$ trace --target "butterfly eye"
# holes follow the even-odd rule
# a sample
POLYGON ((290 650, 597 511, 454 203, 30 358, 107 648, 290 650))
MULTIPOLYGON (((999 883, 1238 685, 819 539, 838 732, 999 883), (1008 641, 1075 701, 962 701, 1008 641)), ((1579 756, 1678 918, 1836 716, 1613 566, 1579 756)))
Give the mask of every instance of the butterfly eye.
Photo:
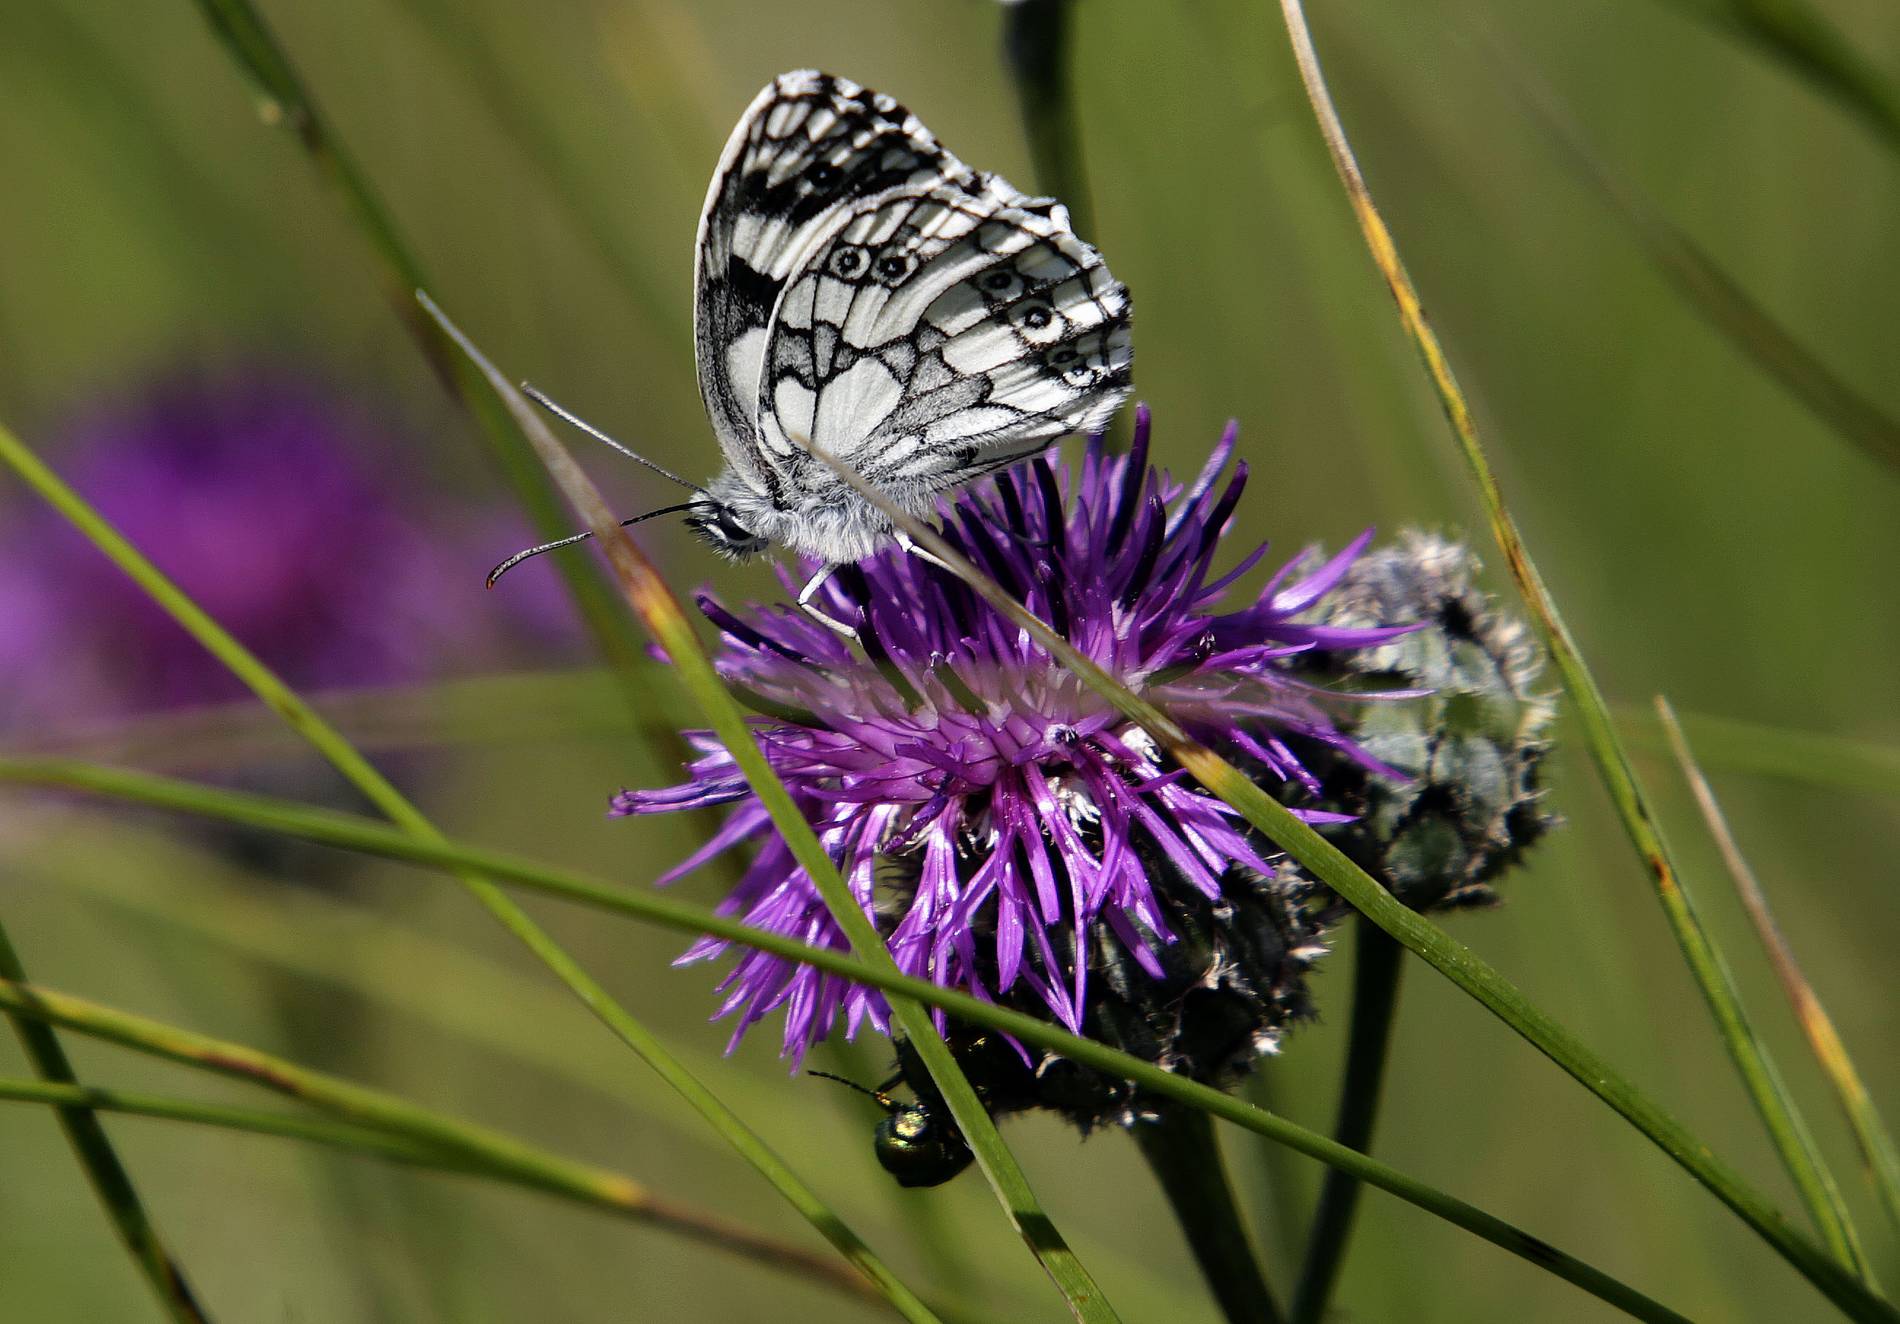
POLYGON ((862 250, 854 247, 844 247, 833 253, 829 263, 829 269, 832 275, 845 279, 855 278, 863 272, 865 264, 865 256, 862 250))
POLYGON ((1019 279, 1014 271, 998 269, 985 275, 981 282, 983 288, 991 293, 1006 296, 1014 290, 1019 279))
POLYGON ((710 522, 702 526, 702 531, 709 535, 716 549, 735 558, 741 558, 755 554, 764 548, 766 541, 754 531, 741 524, 735 516, 722 506, 715 509, 710 522))

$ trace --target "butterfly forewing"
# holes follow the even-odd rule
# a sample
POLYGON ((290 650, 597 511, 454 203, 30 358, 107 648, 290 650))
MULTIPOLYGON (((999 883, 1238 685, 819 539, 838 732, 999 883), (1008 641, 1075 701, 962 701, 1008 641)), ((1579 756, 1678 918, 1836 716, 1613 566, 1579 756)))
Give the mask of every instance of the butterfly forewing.
POLYGON ((751 467, 754 459, 757 391, 767 323, 784 287, 857 202, 899 186, 930 184, 970 172, 941 148, 920 123, 892 99, 822 73, 803 71, 780 76, 760 94, 734 130, 712 181, 701 220, 696 255, 695 328, 702 394, 728 460, 751 467))

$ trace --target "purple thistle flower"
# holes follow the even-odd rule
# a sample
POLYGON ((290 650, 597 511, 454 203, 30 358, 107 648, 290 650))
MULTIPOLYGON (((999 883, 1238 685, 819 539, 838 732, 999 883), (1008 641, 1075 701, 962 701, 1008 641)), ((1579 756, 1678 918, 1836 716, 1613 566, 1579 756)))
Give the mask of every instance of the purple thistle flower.
MULTIPOLYGON (((505 651, 481 586, 481 568, 515 534, 416 494, 428 491, 420 476, 402 473, 407 446, 346 395, 292 369, 252 364, 212 373, 176 373, 96 407, 65 432, 55 460, 69 481, 219 621, 297 686, 314 687, 402 683, 441 673, 463 656, 495 657, 505 651)), ((114 716, 241 698, 249 692, 53 511, 35 501, 8 512, 0 549, 0 725, 42 729, 63 719, 114 716)))
MULTIPOLYGON (((1263 847, 1229 808, 1189 780, 1149 738, 949 573, 893 547, 832 575, 820 606, 858 628, 856 646, 789 606, 733 611, 702 595, 699 606, 727 637, 720 672, 763 713, 753 732, 905 971, 988 998, 1031 996, 1065 1026, 1081 1030, 1089 1004, 1090 951, 1112 938, 1151 979, 1163 978, 1165 949, 1178 937, 1159 889, 1177 879, 1210 908, 1223 902, 1223 878, 1274 874, 1263 847)), ((1369 532, 1322 565, 1296 560, 1233 612, 1214 605, 1267 551, 1263 543, 1219 576, 1213 565, 1248 475, 1244 462, 1221 484, 1235 441, 1231 425, 1196 479, 1184 486, 1146 465, 1151 420, 1141 409, 1131 453, 1112 457, 1094 440, 1076 475, 1039 460, 967 490, 943 508, 945 537, 1092 660, 1169 711, 1199 739, 1265 777, 1318 787, 1287 741, 1294 737, 1383 773, 1382 766, 1337 729, 1334 697, 1289 669, 1291 657, 1382 644, 1411 626, 1332 627, 1310 619, 1368 542, 1369 532)), ((661 879, 667 883, 745 841, 760 849, 720 911, 814 944, 844 949, 848 944, 725 751, 708 733, 691 733, 701 756, 684 786, 615 796, 617 816, 735 804, 715 837, 661 879)), ((721 986, 737 1039, 771 1011, 785 1007, 784 1051, 796 1061, 843 1016, 853 1036, 865 1021, 889 1033, 880 994, 772 955, 743 950, 721 986)), ((727 945, 708 938, 688 949, 681 962, 716 957, 727 945)), ((1341 822, 1341 814, 1310 809, 1310 821, 1341 822)))

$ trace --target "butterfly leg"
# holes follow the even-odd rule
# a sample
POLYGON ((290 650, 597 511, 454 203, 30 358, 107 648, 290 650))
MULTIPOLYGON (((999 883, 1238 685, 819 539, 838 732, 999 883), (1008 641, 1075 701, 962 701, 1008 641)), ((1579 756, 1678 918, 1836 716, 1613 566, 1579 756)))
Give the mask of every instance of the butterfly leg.
POLYGON ((816 593, 836 569, 836 565, 828 564, 821 567, 809 578, 796 597, 796 605, 816 622, 855 642, 859 636, 855 628, 836 619, 825 612, 812 601, 816 593))
POLYGON ((939 557, 914 541, 902 529, 894 530, 895 543, 905 552, 918 560, 943 570, 955 576, 957 572, 955 568, 939 557))

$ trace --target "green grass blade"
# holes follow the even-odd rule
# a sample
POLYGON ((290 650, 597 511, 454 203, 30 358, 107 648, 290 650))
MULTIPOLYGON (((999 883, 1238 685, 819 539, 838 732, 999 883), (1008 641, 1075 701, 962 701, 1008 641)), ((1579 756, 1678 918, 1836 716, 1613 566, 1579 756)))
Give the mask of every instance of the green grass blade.
MULTIPOLYGON (((226 632, 4 427, 0 425, 0 457, 201 644, 351 782, 376 808, 413 838, 438 843, 443 839, 432 823, 323 718, 257 658, 226 632)), ((460 879, 477 901, 580 999, 609 1029, 690 1103, 702 1117, 908 1317, 921 1322, 936 1318, 891 1272, 869 1247, 765 1142, 671 1054, 669 1050, 493 882, 477 873, 463 872, 460 879)))
MULTIPOLYGON (((557 443, 537 413, 424 292, 417 298, 488 380, 608 558, 630 604, 673 663, 680 680, 733 757, 791 851, 813 881, 855 953, 868 964, 895 973, 897 968, 885 943, 753 739, 746 716, 726 690, 675 597, 572 458, 557 443)), ((893 1013, 927 1068, 1014 1227, 1063 1295, 1076 1319, 1106 1324, 1117 1316, 1039 1203, 1015 1159, 924 1008, 914 1000, 890 998, 893 1013)))
MULTIPOLYGON (((505 1063, 512 1072, 547 1079, 546 1089, 599 1099, 629 1112, 628 1122, 657 1143, 700 1147, 708 1158, 721 1151, 713 1134, 676 1102, 663 1082, 627 1072, 619 1055, 603 1055, 592 1036, 548 1035, 547 1027, 572 1011, 571 994, 504 955, 491 955, 392 918, 387 912, 312 888, 259 888, 255 876, 223 873, 218 860, 193 852, 158 859, 161 866, 131 879, 116 872, 121 856, 73 856, 67 849, 60 870, 46 874, 45 883, 157 932, 194 966, 214 959, 252 965, 353 998, 373 1008, 378 1021, 412 1023, 423 1040, 450 1041, 505 1063), (189 883, 175 876, 195 864, 189 883)), ((783 1105, 783 1079, 734 1072, 720 1082, 722 1098, 747 1116, 783 1105)), ((820 1148, 862 1140, 862 1129, 829 1120, 812 1125, 811 1143, 820 1148)), ((723 1065, 713 1054, 680 1052, 694 1073, 711 1075, 723 1065)))
MULTIPOLYGON (((474 676, 409 685, 318 691, 309 698, 360 750, 437 749, 568 739, 609 739, 640 731, 616 696, 614 675, 599 667, 474 676)), ((247 700, 160 713, 29 739, 21 751, 187 772, 285 758, 305 746, 278 718, 247 700)), ((1732 717, 1685 710, 1681 716, 1709 768, 1774 777, 1802 785, 1900 797, 1900 747, 1732 717)), ((1667 754, 1667 741, 1648 706, 1615 704, 1611 711, 1627 745, 1638 751, 1667 754)), ((635 673, 649 694, 676 686, 670 667, 645 659, 635 673)), ((664 710, 673 703, 668 693, 655 706, 664 710)))
MULTIPOLYGON (((481 675, 408 684, 316 690, 306 697, 361 751, 444 749, 502 744, 593 740, 617 744, 642 729, 620 700, 614 672, 598 667, 481 675)), ((240 768, 298 757, 308 745, 274 713, 260 708, 253 698, 158 711, 50 732, 19 733, 20 750, 179 771, 240 768)), ((632 673, 663 712, 673 698, 670 672, 661 664, 645 658, 632 673)))
POLYGON ((1755 47, 1861 120, 1891 150, 1900 151, 1900 94, 1893 79, 1862 55, 1834 24, 1808 0, 1666 0, 1670 6, 1710 24, 1755 47))
MULTIPOLYGON (((899 1225, 933 1284, 943 1288, 980 1281, 969 1240, 969 1230, 946 1201, 936 1198, 931 1188, 908 1189, 888 1181, 883 1192, 895 1224, 899 1225)), ((868 1036, 854 1041, 834 1034, 816 1047, 825 1067, 836 1077, 855 1082, 881 1081, 890 1075, 890 1055, 879 1050, 868 1036)), ((1170 1296, 1175 1289, 1171 1284, 1165 1291, 1170 1296)))
MULTIPOLYGON (((540 108, 540 97, 524 93, 501 44, 486 30, 484 14, 456 0, 400 0, 427 39, 446 49, 466 74, 466 82, 487 112, 543 177, 656 336, 656 342, 671 349, 681 373, 691 374, 692 328, 679 301, 647 269, 627 240, 639 230, 627 217, 615 217, 584 166, 567 147, 561 135, 540 108)), ((411 281, 410 290, 425 282, 411 281)))
MULTIPOLYGON (((56 1118, 118 1236, 169 1318, 182 1324, 207 1324, 209 1318, 180 1266, 157 1231, 127 1171, 94 1111, 83 1103, 65 1102, 55 1109, 56 1118)), ((20 1016, 7 1016, 35 1073, 48 1089, 81 1089, 66 1053, 50 1025, 20 1016)), ((0 978, 23 981, 26 972, 4 928, 0 926, 0 978)))
POLYGON ((1095 237, 1091 200, 1073 93, 1071 41, 1075 0, 1019 0, 1003 9, 1003 59, 1014 85, 1034 168, 1036 188, 1066 204, 1076 231, 1091 240, 1095 237))
MULTIPOLYGON (((1362 916, 1356 928, 1354 983, 1346 1065, 1341 1083, 1333 1139, 1352 1149, 1368 1153, 1379 1106, 1403 968, 1403 948, 1362 916)), ((1321 1324, 1349 1241, 1360 1188, 1356 1180, 1336 1170, 1328 1173, 1313 1220, 1291 1312, 1291 1324, 1321 1324)))
MULTIPOLYGON (((544 1192, 664 1230, 864 1300, 880 1299, 864 1280, 829 1256, 821 1257, 687 1205, 661 1197, 624 1175, 567 1160, 477 1127, 413 1109, 436 1123, 429 1135, 388 1116, 375 1124, 345 1122, 92 1086, 0 1078, 0 1099, 141 1116, 299 1140, 407 1165, 498 1180, 544 1192)), ((61 1022, 141 1050, 197 1065, 208 1065, 201 1054, 216 1053, 226 1064, 238 1053, 255 1065, 270 1060, 236 1046, 200 1038, 188 1046, 173 1029, 38 988, 9 982, 0 985, 0 998, 57 1007, 61 1022)), ((300 1072, 289 1063, 271 1062, 271 1071, 286 1081, 299 1074, 321 1081, 320 1073, 300 1072)), ((250 1074, 222 1064, 217 1069, 235 1074, 250 1074)), ((323 1100, 297 1093, 320 1107, 323 1100)))
POLYGON ((1169 716, 1126 688, 1025 608, 933 530, 903 511, 855 472, 807 443, 806 450, 889 518, 893 524, 1013 622, 1031 633, 1052 657, 1154 738, 1186 771, 1364 915, 1451 980, 1621 1114, 1700 1181, 1854 1318, 1900 1319, 1876 1294, 1843 1270, 1842 1263, 1791 1229, 1778 1211, 1678 1123, 1578 1039, 1527 1000, 1503 975, 1424 917, 1408 909, 1325 838, 1218 755, 1196 741, 1169 716))
POLYGON ((1558 107, 1548 87, 1533 86, 1527 71, 1490 42, 1509 87, 1561 159, 1628 227, 1645 256, 1705 321, 1774 378, 1817 419, 1881 464, 1900 469, 1900 421, 1843 379, 1760 303, 1747 289, 1686 232, 1672 222, 1630 182, 1616 174, 1588 144, 1576 123, 1558 107))
MULTIPOLYGON (((1642 1320, 1680 1321, 1683 1317, 1593 1267, 1461 1200, 1274 1114, 1098 1042, 1075 1036, 1043 1020, 868 963, 834 949, 814 947, 654 892, 636 890, 506 853, 459 844, 425 841, 366 818, 154 775, 69 761, 0 757, 0 782, 69 789, 215 819, 443 871, 474 870, 503 882, 685 933, 707 934, 796 960, 849 979, 926 1002, 970 1023, 989 1026, 1086 1066, 1129 1080, 1160 1097, 1195 1107, 1355 1176, 1542 1267, 1642 1320)), ((1808 1249, 1823 1273, 1832 1272, 1855 1302, 1854 1319, 1900 1324, 1900 1316, 1870 1296, 1817 1250, 1808 1249)))
MULTIPOLYGON (((446 749, 565 739, 611 739, 639 730, 615 692, 614 674, 597 667, 483 675, 409 685, 318 691, 309 698, 361 750, 446 749)), ((246 700, 136 717, 28 739, 18 752, 134 765, 183 773, 259 763, 295 755, 305 744, 274 715, 246 700)), ((1900 747, 1687 710, 1681 716, 1709 768, 1773 777, 1802 785, 1900 797, 1900 747)), ((1628 747, 1666 755, 1669 743, 1648 707, 1617 704, 1611 710, 1628 747)), ((635 672, 649 693, 676 686, 671 668, 646 660, 635 672)), ((674 699, 667 693, 655 706, 666 710, 674 699)))
MULTIPOLYGON (((257 91, 263 122, 288 129, 325 181, 336 188, 379 263, 385 290, 396 312, 457 399, 469 410, 520 505, 541 537, 552 539, 566 533, 559 504, 538 467, 493 398, 427 319, 419 316, 410 292, 428 280, 419 259, 397 229, 390 212, 351 153, 333 129, 291 59, 251 0, 193 0, 216 36, 257 91)), ((564 559, 559 570, 604 658, 615 667, 625 667, 640 657, 639 646, 594 567, 578 559, 564 559)), ((629 686, 628 698, 638 712, 637 690, 629 686)))
POLYGON ((1630 838, 1651 873, 1664 913, 1756 1108, 1817 1229, 1836 1260, 1864 1275, 1846 1208, 1794 1104, 1745 1013, 1733 979, 1683 887, 1639 783, 1615 733, 1603 696, 1550 596, 1507 509, 1479 439, 1472 415, 1361 173, 1327 90, 1300 0, 1281 0, 1281 8, 1307 96, 1374 260, 1394 296, 1404 327, 1418 348, 1477 485, 1497 541, 1581 719, 1585 740, 1630 838))
POLYGON ((1896 1231, 1900 1231, 1900 1154, 1832 1020, 1807 977, 1774 916, 1763 888, 1740 848, 1716 796, 1698 764, 1671 706, 1659 695, 1655 705, 1681 769, 1813 1053, 1834 1088, 1862 1154, 1870 1178, 1896 1231))
MULTIPOLYGON (((681 1110, 662 1081, 630 1077, 617 1057, 603 1056, 594 1042, 546 1032, 570 1010, 569 994, 516 964, 391 918, 390 911, 310 888, 259 890, 255 874, 229 868, 184 839, 176 854, 146 851, 152 867, 133 878, 119 874, 121 839, 108 832, 102 853, 61 851, 57 866, 26 879, 72 895, 115 917, 136 923, 181 959, 205 970, 253 968, 364 1003, 374 1018, 410 1025, 417 1040, 501 1063, 497 1069, 629 1109, 644 1143, 669 1146, 676 1161, 690 1162, 681 1147, 722 1163, 728 1156, 709 1130, 681 1110)), ((962 1223, 940 1193, 903 1190, 871 1165, 864 1115, 852 1107, 800 1108, 798 1130, 809 1153, 861 1155, 856 1165, 886 1208, 858 1216, 905 1237, 926 1266, 927 1300, 949 1321, 944 1300, 1005 1301, 1040 1286, 1041 1270, 1031 1262, 999 1261, 959 1254, 962 1223)), ((767 1066, 751 1071, 711 1050, 680 1047, 677 1055, 698 1075, 720 1074, 721 1097, 746 1117, 785 1109, 785 1075, 767 1066)), ((1123 1264, 1119 1277, 1138 1317, 1147 1318, 1180 1289, 1155 1269, 1123 1264)), ((828 1066, 855 1081, 882 1079, 889 1065, 868 1043, 827 1042, 828 1066)), ((139 831, 141 840, 157 848, 153 832, 139 831)))
MULTIPOLYGON (((1706 765, 1785 780, 1809 786, 1839 789, 1857 793, 1900 796, 1900 747, 1821 733, 1778 727, 1741 718, 1688 711, 1681 716, 1706 765)), ((1649 751, 1667 753, 1669 746, 1665 733, 1655 724, 1653 712, 1631 705, 1618 707, 1616 714, 1635 746, 1649 751)))
MULTIPOLYGON (((72 1107, 176 1121, 292 1139, 424 1167, 467 1172, 482 1171, 480 1163, 448 1147, 370 1126, 316 1117, 205 1102, 96 1085, 57 1084, 34 1080, 0 1078, 0 1099, 72 1107)), ((4 989, 38 990, 35 985, 9 983, 4 989)))

